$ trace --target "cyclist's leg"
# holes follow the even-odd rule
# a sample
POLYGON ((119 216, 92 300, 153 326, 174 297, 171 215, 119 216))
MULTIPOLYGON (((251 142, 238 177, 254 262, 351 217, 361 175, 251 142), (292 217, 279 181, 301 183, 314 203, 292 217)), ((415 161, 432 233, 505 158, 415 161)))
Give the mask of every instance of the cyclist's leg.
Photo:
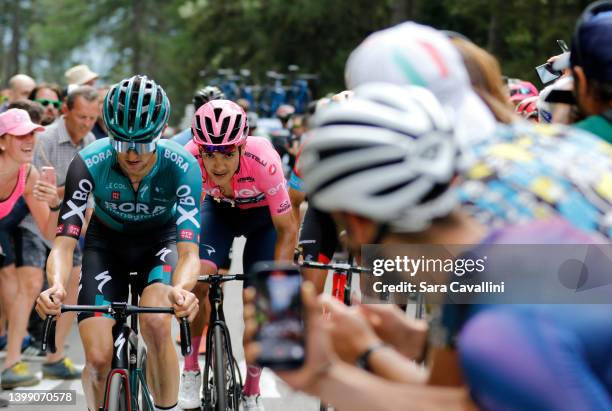
POLYGON ((468 321, 461 333, 458 346, 463 370, 471 388, 472 395, 483 409, 562 411, 567 410, 612 410, 612 402, 609 395, 611 384, 609 359, 609 348, 612 341, 612 329, 610 309, 604 306, 556 306, 508 307, 486 310, 468 321))
MULTIPOLYGON (((324 213, 317 209, 310 203, 304 217, 301 228, 299 238, 299 245, 302 249, 305 261, 314 261, 324 263, 328 263, 331 259, 338 245, 338 240, 335 223, 327 213, 324 213)), ((324 289, 327 276, 327 270, 323 270, 308 268, 302 270, 303 279, 313 283, 318 294, 322 293, 324 289)))
MULTIPOLYGON (((178 359, 174 345, 171 338, 171 326, 172 316, 164 314, 141 314, 139 318, 140 332, 147 346, 147 382, 154 400, 156 407, 166 408, 175 406, 177 401, 179 382, 179 370, 178 359)), ((159 240, 152 243, 145 241, 143 247, 139 246, 136 253, 144 263, 138 270, 138 275, 132 278, 132 289, 140 295, 140 306, 171 306, 168 296, 170 288, 172 273, 178 260, 178 255, 176 245, 176 228, 173 224, 162 229, 158 234, 159 240)))
MULTIPOLYGON (((128 272, 117 270, 122 264, 117 255, 108 249, 107 242, 113 238, 102 232, 98 233, 97 224, 90 224, 87 234, 86 246, 83 255, 82 273, 80 280, 80 290, 78 294, 78 305, 101 305, 116 301, 127 301, 128 295, 128 272)), ((106 315, 101 316, 93 313, 79 313, 77 317, 79 322, 79 330, 85 354, 85 366, 82 376, 83 385, 89 409, 98 409, 102 404, 104 397, 106 379, 111 366, 113 348, 112 327, 115 321, 106 315)))
MULTIPOLYGON (((246 242, 243 255, 243 271, 247 274, 250 272, 253 265, 260 261, 273 261, 275 256, 276 232, 270 216, 268 208, 261 207, 256 209, 250 209, 248 214, 245 214, 244 222, 249 221, 253 229, 251 232, 245 232, 246 242)), ((246 397, 258 396, 260 393, 260 379, 262 370, 259 366, 252 364, 247 364, 247 371, 242 394, 246 397)), ((244 285, 249 286, 248 276, 244 285)))

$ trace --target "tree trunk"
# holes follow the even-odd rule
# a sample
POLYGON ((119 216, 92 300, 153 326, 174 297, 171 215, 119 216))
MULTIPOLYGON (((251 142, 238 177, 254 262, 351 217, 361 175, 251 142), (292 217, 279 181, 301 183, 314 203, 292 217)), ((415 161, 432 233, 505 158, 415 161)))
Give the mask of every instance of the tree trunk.
POLYGON ((142 55, 142 36, 141 36, 143 20, 145 13, 144 8, 147 0, 138 1, 140 0, 132 0, 132 23, 131 27, 133 44, 132 51, 133 51, 132 58, 132 71, 135 73, 141 73, 143 68, 142 55))
POLYGON ((20 68, 19 63, 21 32, 21 20, 20 5, 18 1, 13 2, 11 33, 11 43, 7 63, 7 69, 6 73, 8 78, 18 73, 20 68))

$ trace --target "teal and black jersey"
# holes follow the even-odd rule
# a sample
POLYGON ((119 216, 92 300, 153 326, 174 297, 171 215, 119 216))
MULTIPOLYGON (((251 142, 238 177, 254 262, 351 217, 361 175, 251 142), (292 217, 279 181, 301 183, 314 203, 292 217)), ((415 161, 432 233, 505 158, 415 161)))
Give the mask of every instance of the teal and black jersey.
POLYGON ((79 237, 84 220, 88 197, 92 193, 95 205, 94 215, 109 228, 118 232, 131 233, 144 232, 153 230, 175 220, 177 227, 177 241, 187 241, 197 243, 200 230, 200 219, 199 210, 202 186, 202 179, 199 165, 193 156, 181 146, 169 140, 160 140, 157 145, 157 154, 156 163, 148 175, 144 177, 135 192, 127 176, 121 170, 116 160, 116 154, 108 138, 103 138, 86 147, 73 158, 68 170, 64 200, 58 224, 57 235, 79 237))

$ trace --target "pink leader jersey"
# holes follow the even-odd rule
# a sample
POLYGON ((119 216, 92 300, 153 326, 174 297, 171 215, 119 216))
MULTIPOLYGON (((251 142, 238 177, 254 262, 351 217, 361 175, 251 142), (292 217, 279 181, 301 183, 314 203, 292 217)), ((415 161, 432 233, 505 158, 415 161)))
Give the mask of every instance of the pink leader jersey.
POLYGON ((12 192, 9 197, 4 200, 0 200, 0 219, 2 219, 8 215, 12 210, 18 200, 24 192, 25 190, 27 175, 29 164, 24 164, 20 166, 18 175, 17 182, 12 192))
POLYGON ((232 178, 232 186, 234 194, 234 198, 225 197, 218 186, 209 178, 196 144, 190 141, 186 144, 185 148, 196 157, 201 167, 203 179, 203 191, 212 197, 231 200, 241 209, 268 206, 272 217, 290 212, 291 206, 280 158, 270 142, 266 138, 249 136, 243 150, 238 170, 232 178))

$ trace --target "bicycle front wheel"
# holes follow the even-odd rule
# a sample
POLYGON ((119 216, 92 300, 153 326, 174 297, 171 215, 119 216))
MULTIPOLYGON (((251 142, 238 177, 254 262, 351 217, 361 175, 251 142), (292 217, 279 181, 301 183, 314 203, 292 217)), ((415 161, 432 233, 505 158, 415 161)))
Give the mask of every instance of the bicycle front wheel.
POLYGON ((114 374, 111 379, 109 390, 107 394, 107 411, 128 411, 128 395, 124 378, 121 374, 114 374))
POLYGON ((225 347, 224 342, 224 334, 222 326, 215 326, 213 330, 213 355, 212 357, 214 362, 213 375, 216 398, 215 411, 226 411, 226 370, 224 358, 224 351, 225 347))

